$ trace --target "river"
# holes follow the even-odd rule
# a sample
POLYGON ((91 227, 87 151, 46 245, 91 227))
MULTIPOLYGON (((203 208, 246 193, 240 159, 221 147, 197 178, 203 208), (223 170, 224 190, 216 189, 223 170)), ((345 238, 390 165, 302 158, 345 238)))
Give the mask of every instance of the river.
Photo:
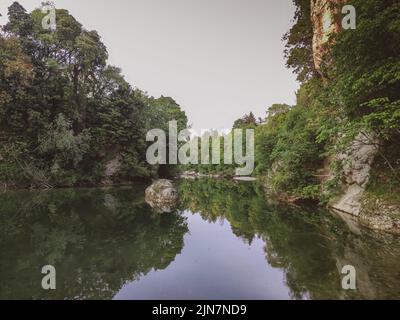
POLYGON ((144 186, 97 189, 74 189, 30 192, 22 191, 0 194, 0 299, 385 299, 400 299, 400 238, 364 229, 353 222, 346 221, 326 210, 314 207, 297 207, 280 204, 266 199, 261 187, 255 182, 225 181, 203 179, 195 181, 182 181, 179 186, 181 199, 180 209, 173 214, 159 214, 153 211, 144 200, 144 186), (357 290, 343 290, 341 268, 347 265, 355 266, 357 290), (44 290, 40 284, 44 275, 40 272, 46 264, 56 268, 56 290, 44 290))

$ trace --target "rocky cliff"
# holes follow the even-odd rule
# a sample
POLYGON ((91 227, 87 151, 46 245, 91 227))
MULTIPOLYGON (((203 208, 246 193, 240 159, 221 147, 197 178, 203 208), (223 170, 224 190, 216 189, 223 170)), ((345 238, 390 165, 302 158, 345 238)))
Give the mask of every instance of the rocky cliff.
POLYGON ((313 53, 314 63, 317 71, 319 71, 323 62, 323 58, 329 46, 331 35, 341 31, 341 9, 347 0, 311 0, 311 16, 313 28, 313 53))
MULTIPOLYGON (((372 134, 360 133, 352 143, 347 147, 345 152, 337 155, 336 160, 340 161, 342 169, 340 174, 343 178, 343 195, 331 202, 330 207, 334 209, 357 217, 361 223, 371 228, 400 234, 400 207, 386 203, 381 199, 375 199, 366 193, 366 189, 370 178, 371 168, 378 153, 379 140, 372 134)), ((311 17, 313 28, 313 55, 315 67, 322 77, 324 76, 321 70, 324 63, 324 58, 327 52, 332 45, 332 35, 342 30, 342 7, 346 4, 347 0, 311 0, 311 17)))
POLYGON ((379 140, 373 135, 368 135, 360 133, 352 143, 348 147, 345 151, 337 156, 337 160, 339 160, 341 164, 344 187, 345 192, 342 196, 331 204, 332 208, 348 213, 355 216, 359 216, 362 209, 362 201, 370 176, 371 167, 378 151, 379 140))

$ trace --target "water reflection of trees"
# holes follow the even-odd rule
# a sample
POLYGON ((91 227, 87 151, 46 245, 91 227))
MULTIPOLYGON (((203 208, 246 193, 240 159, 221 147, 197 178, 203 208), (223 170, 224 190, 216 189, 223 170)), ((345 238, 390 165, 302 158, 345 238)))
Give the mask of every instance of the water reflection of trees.
POLYGON ((333 299, 346 298, 400 298, 400 239, 387 235, 380 235, 363 229, 356 233, 348 228, 345 222, 324 210, 312 208, 300 208, 271 203, 265 200, 262 190, 257 184, 232 182, 213 180, 184 181, 180 187, 184 208, 194 212, 199 212, 204 219, 214 222, 225 218, 231 223, 233 233, 249 244, 256 236, 265 240, 265 251, 267 262, 274 267, 284 269, 287 283, 290 288, 293 298, 333 299), (348 264, 355 265, 357 272, 358 290, 350 292, 341 290, 341 267, 348 264))
MULTIPOLYGON (((142 188, 135 190, 129 189, 91 190, 66 190, 38 193, 9 193, 0 195, 0 298, 21 298, 32 299, 63 298, 110 299, 126 283, 139 278, 153 269, 165 269, 183 249, 183 238, 188 229, 185 218, 178 214, 164 215, 154 214, 144 201, 142 188), (52 263, 57 268, 57 291, 44 291, 41 287, 41 266, 52 263)), ((283 269, 293 298, 400 298, 400 239, 354 228, 348 228, 346 223, 325 211, 287 206, 266 201, 261 188, 257 184, 207 180, 181 182, 180 188, 183 209, 198 213, 206 220, 214 222, 226 219, 230 222, 234 234, 246 243, 251 243, 257 236, 265 242, 265 254, 267 262, 274 267, 283 269), (340 269, 345 264, 353 265, 357 268, 358 292, 344 292, 340 286, 340 269)))
POLYGON ((177 214, 163 215, 154 214, 145 203, 142 189, 135 192, 130 189, 106 190, 66 190, 38 193, 11 193, 0 195, 0 298, 56 299, 110 299, 125 283, 136 279, 154 269, 165 269, 181 251, 184 245, 183 238, 188 229, 185 218, 177 214), (41 267, 48 264, 55 265, 57 272, 57 291, 44 291, 41 287, 41 267))

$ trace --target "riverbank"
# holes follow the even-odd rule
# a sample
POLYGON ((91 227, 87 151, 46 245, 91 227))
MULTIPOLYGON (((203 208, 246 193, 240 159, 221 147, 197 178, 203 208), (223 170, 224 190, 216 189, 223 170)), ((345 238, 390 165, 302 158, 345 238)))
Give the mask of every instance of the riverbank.
MULTIPOLYGON (((388 205, 382 198, 376 197, 368 193, 364 194, 362 209, 357 215, 352 211, 338 210, 336 206, 331 204, 336 202, 334 199, 327 203, 318 200, 292 196, 282 192, 278 193, 271 192, 270 188, 268 188, 266 181, 261 177, 248 177, 228 176, 220 174, 203 174, 192 171, 183 173, 178 177, 181 179, 194 180, 203 178, 206 179, 231 180, 237 181, 252 182, 257 181, 259 182, 268 198, 273 199, 276 201, 293 205, 309 204, 310 203, 326 208, 332 212, 338 214, 340 217, 347 216, 344 220, 357 220, 361 225, 377 232, 382 232, 400 236, 400 207, 395 205, 388 205)), ((323 197, 322 193, 319 197, 323 197)))
MULTIPOLYGON (((378 198, 372 199, 372 196, 366 199, 364 209, 358 216, 345 211, 339 210, 325 203, 308 199, 303 199, 299 197, 291 197, 284 193, 276 194, 271 193, 265 185, 265 181, 259 177, 234 176, 218 174, 205 174, 193 172, 184 172, 175 177, 174 181, 205 179, 211 179, 223 181, 250 182, 255 182, 260 185, 270 200, 275 201, 293 206, 298 206, 312 204, 327 209, 341 217, 346 221, 352 220, 369 229, 379 232, 400 236, 400 221, 399 216, 400 208, 397 206, 388 206, 378 198)), ((43 189, 27 188, 18 188, 15 185, 9 188, 0 188, 0 193, 24 191, 29 191, 70 190, 105 189, 120 188, 127 188, 134 187, 138 185, 151 185, 151 179, 138 179, 131 182, 109 184, 95 184, 75 186, 59 186, 52 188, 43 189)))

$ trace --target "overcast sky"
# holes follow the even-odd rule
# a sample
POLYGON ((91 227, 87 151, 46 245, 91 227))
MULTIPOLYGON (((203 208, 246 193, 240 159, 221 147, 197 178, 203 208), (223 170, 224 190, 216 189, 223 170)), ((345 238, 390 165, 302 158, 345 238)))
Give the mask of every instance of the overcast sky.
MULTIPOLYGON (((107 47, 110 57, 109 63, 121 67, 126 78, 131 84, 156 97, 161 95, 173 97, 187 113, 190 122, 195 130, 212 128, 219 129, 230 128, 234 120, 251 111, 257 116, 264 116, 267 107, 274 103, 284 103, 293 104, 298 86, 291 71, 285 68, 285 62, 283 56, 284 45, 281 39, 284 33, 290 28, 294 10, 291 0, 80 0, 55 0, 56 8, 65 8, 88 29, 93 29, 98 31, 107 47)), ((41 0, 20 0, 19 2, 29 11, 41 5, 41 0)), ((14 1, 10 0, 0 0, 1 24, 5 22, 7 7, 14 1)))

